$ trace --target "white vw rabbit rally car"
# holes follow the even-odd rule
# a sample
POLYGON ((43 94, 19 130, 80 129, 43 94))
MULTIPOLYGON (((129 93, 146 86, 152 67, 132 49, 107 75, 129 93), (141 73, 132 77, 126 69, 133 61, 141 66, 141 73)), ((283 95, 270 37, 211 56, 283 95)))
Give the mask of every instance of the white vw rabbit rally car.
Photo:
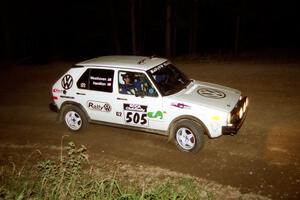
POLYGON ((238 131, 246 116, 249 101, 247 97, 242 97, 240 91, 219 85, 190 79, 180 71, 167 59, 155 57, 127 56, 103 56, 75 64, 52 86, 52 102, 50 106, 51 110, 58 111, 59 120, 63 122, 69 130, 75 132, 80 131, 87 127, 88 123, 96 123, 139 130, 166 135, 172 140, 181 151, 190 152, 197 152, 203 147, 205 135, 211 138, 215 138, 227 134, 233 135, 238 131))

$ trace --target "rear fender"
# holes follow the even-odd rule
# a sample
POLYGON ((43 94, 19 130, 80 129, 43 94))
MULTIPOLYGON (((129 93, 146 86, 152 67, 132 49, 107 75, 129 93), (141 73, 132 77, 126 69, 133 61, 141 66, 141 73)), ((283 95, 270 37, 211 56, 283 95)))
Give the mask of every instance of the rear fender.
POLYGON ((92 121, 91 120, 88 114, 85 109, 81 104, 71 101, 67 101, 65 102, 64 102, 61 106, 59 110, 58 117, 59 122, 62 122, 63 120, 63 111, 65 106, 68 105, 72 105, 77 107, 81 109, 84 113, 86 117, 88 122, 92 121))

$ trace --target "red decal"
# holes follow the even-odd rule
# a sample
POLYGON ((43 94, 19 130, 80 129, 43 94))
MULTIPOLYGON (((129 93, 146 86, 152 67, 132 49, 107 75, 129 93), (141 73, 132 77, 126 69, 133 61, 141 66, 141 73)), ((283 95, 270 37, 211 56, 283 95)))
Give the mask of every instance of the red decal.
POLYGON ((62 93, 63 91, 63 90, 55 88, 51 91, 54 93, 62 93))
POLYGON ((53 96, 52 95, 52 100, 57 100, 58 98, 59 97, 53 96))
POLYGON ((171 105, 175 107, 177 107, 183 109, 188 109, 192 108, 188 105, 181 103, 172 103, 171 105))

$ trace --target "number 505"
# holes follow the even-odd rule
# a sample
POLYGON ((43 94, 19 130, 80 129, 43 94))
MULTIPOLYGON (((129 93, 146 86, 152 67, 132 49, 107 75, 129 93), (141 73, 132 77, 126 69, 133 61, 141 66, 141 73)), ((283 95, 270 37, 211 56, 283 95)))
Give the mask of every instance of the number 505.
POLYGON ((132 112, 127 112, 125 117, 126 123, 130 123, 143 125, 147 123, 147 115, 146 113, 132 112))

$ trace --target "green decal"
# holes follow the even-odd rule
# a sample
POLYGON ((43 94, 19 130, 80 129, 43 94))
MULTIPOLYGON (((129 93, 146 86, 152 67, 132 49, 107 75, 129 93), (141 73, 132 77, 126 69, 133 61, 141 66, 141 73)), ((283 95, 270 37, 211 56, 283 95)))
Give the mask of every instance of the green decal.
POLYGON ((163 119, 163 112, 161 111, 157 111, 154 115, 154 112, 148 112, 147 115, 149 118, 156 118, 163 119))

